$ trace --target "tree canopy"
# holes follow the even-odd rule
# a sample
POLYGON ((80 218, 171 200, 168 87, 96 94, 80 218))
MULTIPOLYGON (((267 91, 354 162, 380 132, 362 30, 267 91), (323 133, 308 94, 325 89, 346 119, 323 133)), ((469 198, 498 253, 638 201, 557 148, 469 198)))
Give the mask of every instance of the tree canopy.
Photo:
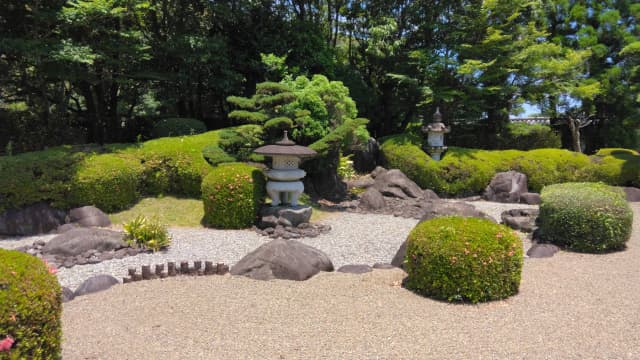
POLYGON ((454 0, 450 1, 412 0, 371 1, 367 0, 223 0, 3 0, 0 9, 0 152, 25 151, 66 143, 133 141, 139 135, 145 136, 153 122, 170 117, 202 119, 210 130, 244 122, 256 122, 275 129, 289 127, 304 144, 314 141, 340 125, 341 118, 367 117, 370 134, 379 137, 406 130, 407 126, 440 107, 446 121, 457 119, 483 119, 494 132, 503 128, 511 115, 522 113, 523 103, 538 105, 542 114, 555 118, 570 117, 579 112, 597 120, 597 146, 636 146, 635 131, 640 123, 640 4, 632 0, 454 0))

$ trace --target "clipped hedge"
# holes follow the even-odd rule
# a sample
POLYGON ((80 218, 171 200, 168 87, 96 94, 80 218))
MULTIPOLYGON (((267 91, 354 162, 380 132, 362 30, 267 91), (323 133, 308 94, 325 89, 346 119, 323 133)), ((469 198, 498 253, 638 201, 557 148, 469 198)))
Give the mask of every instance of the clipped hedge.
POLYGON ((61 289, 56 276, 50 273, 46 264, 41 260, 33 256, 16 251, 0 249, 0 342, 10 336, 14 341, 9 353, 0 351, 0 359, 59 359, 61 352, 61 314, 62 308, 61 289))
POLYGON ((552 185, 544 188, 541 194, 540 214, 538 218, 539 234, 540 240, 556 244, 570 250, 582 252, 597 253, 624 249, 631 234, 633 215, 622 190, 600 183, 567 183, 552 185))
POLYGON ((499 136, 498 145, 500 149, 507 149, 528 150, 546 148, 561 148, 561 136, 548 125, 517 123, 509 123, 506 128, 504 133, 499 136))
POLYGON ((405 266, 408 276, 405 283, 406 287, 420 294, 442 300, 475 303, 506 298, 517 293, 519 287, 523 262, 523 253, 521 240, 514 232, 505 226, 483 219, 451 216, 437 218, 419 223, 410 233, 407 242, 407 251, 405 266))
POLYGON ((236 160, 235 158, 227 153, 219 147, 215 145, 209 145, 202 150, 202 154, 205 159, 210 165, 215 166, 221 163, 235 162, 236 160))
POLYGON ((191 118, 167 118, 159 121, 155 124, 152 130, 152 136, 155 138, 166 137, 170 137, 199 134, 207 131, 206 125, 202 121, 191 118))
POLYGON ((208 226, 226 229, 237 229, 249 227, 255 223, 258 212, 264 201, 266 194, 266 184, 264 176, 260 170, 252 166, 241 163, 231 163, 220 165, 212 170, 202 181, 202 195, 204 207, 204 214, 203 223, 208 226))
POLYGON ((511 170, 519 171, 527 175, 530 191, 538 192, 545 186, 558 183, 582 181, 602 181, 612 185, 640 185, 640 157, 632 151, 623 151, 619 149, 604 149, 592 157, 583 154, 561 149, 539 149, 527 151, 511 150, 484 150, 450 147, 440 161, 433 161, 420 147, 422 139, 417 136, 402 134, 385 138, 381 146, 381 151, 385 164, 389 168, 398 168, 421 187, 431 189, 442 195, 453 196, 464 196, 481 193, 496 173, 511 170))
POLYGON ((69 206, 93 205, 106 212, 113 212, 128 207, 136 202, 139 198, 138 185, 143 169, 139 161, 135 158, 123 157, 112 154, 91 155, 83 161, 82 165, 76 172, 71 182, 69 206))

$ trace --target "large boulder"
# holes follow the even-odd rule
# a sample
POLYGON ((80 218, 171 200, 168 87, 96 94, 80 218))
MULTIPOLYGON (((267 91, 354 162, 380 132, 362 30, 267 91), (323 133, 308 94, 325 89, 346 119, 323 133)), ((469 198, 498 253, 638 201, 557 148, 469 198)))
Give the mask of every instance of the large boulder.
POLYGON ((326 254, 319 250, 294 240, 289 240, 277 239, 259 247, 241 259, 236 265, 231 268, 231 274, 246 276, 258 280, 282 279, 302 281, 310 278, 320 271, 333 271, 334 269, 332 262, 326 254))
POLYGON ((92 277, 86 280, 76 289, 74 293, 74 297, 82 296, 88 294, 102 291, 106 290, 114 285, 119 284, 119 281, 114 277, 110 275, 103 274, 92 277))
POLYGON ((94 206, 86 206, 82 207, 71 209, 69 213, 70 221, 78 224, 85 227, 107 227, 111 225, 111 221, 107 215, 99 209, 94 206))
POLYGON ((375 138, 369 138, 366 145, 362 149, 354 150, 353 166, 356 171, 362 173, 372 171, 376 167, 378 160, 380 150, 380 146, 375 138))
POLYGON ((65 223, 66 212, 56 209, 43 202, 39 202, 20 209, 10 209, 0 216, 0 235, 23 236, 33 235, 50 232, 65 223))
POLYGON ((521 194, 528 193, 527 178, 525 174, 514 171, 509 171, 507 172, 501 172, 496 174, 492 179, 490 183, 485 190, 483 197, 485 200, 497 202, 510 203, 516 203, 520 202, 521 194))
POLYGON ((120 249, 128 245, 123 240, 123 233, 106 229, 94 228, 76 228, 59 235, 50 240, 42 249, 42 254, 50 254, 66 256, 73 256, 82 254, 89 250, 94 250, 102 252, 120 249))
POLYGON ((376 210, 381 209, 386 205, 385 200, 383 195, 376 189, 372 187, 368 189, 361 195, 360 200, 359 206, 364 209, 369 210, 376 210))
POLYGON ((374 187, 384 195, 405 198, 409 197, 414 198, 421 198, 423 195, 423 190, 414 182, 398 169, 392 169, 375 176, 375 182, 374 187))
POLYGON ((449 216, 474 217, 481 218, 496 222, 492 217, 479 210, 470 204, 462 202, 453 202, 438 200, 428 200, 419 204, 424 211, 424 214, 421 219, 421 222, 438 217, 449 216))

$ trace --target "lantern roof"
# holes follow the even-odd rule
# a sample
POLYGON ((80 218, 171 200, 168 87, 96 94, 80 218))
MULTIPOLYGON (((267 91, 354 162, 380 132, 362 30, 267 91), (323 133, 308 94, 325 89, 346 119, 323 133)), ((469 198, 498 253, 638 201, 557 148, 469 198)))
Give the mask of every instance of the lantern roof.
POLYGON ((437 106, 436 111, 433 115, 432 120, 432 122, 423 127, 422 130, 424 132, 439 132, 446 133, 450 132, 450 127, 446 126, 442 121, 442 116, 440 112, 439 111, 439 106, 438 108, 437 106))
POLYGON ((268 156, 294 156, 303 158, 304 157, 312 157, 318 154, 317 152, 305 146, 296 145, 293 141, 288 138, 287 132, 285 129, 284 134, 282 139, 274 144, 262 146, 253 151, 257 154, 268 156))

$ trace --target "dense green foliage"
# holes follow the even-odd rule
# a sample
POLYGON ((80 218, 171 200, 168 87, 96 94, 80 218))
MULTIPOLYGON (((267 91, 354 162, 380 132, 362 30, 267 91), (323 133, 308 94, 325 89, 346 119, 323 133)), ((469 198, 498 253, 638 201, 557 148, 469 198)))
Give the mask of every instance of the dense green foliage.
POLYGON ((543 189, 541 196, 540 214, 538 220, 540 240, 556 244, 573 251, 597 253, 624 249, 631 234, 633 215, 622 190, 600 183, 567 183, 548 186, 543 189))
POLYGON ((123 228, 125 232, 124 240, 131 246, 149 249, 155 252, 167 247, 171 244, 171 237, 168 232, 166 227, 157 220, 159 219, 149 219, 144 216, 140 215, 130 221, 123 224, 123 228))
POLYGON ((59 359, 61 354, 61 345, 62 329, 61 318, 62 306, 61 289, 56 276, 51 274, 47 266, 42 260, 30 255, 16 251, 0 249, 0 341, 8 336, 14 339, 15 343, 9 353, 0 352, 0 359, 59 359))
POLYGON ((232 163, 230 164, 222 164, 213 169, 204 179, 202 183, 202 197, 204 205, 204 213, 203 224, 217 228, 230 229, 238 229, 250 227, 256 222, 258 212, 266 196, 266 184, 264 176, 260 170, 252 166, 240 163, 232 163))
POLYGON ((449 301, 459 301, 475 303, 506 298, 518 292, 523 262, 523 253, 521 239, 511 229, 484 219, 453 217, 442 217, 422 222, 411 231, 407 240, 407 252, 405 262, 405 268, 408 274, 405 285, 409 289, 426 296, 449 301))
POLYGON ((199 134, 207 131, 206 125, 200 120, 188 118, 167 118, 159 121, 153 126, 152 135, 155 138, 199 134))
POLYGON ((209 145, 202 150, 202 154, 205 159, 210 165, 215 166, 221 163, 234 162, 236 161, 236 158, 230 155, 223 150, 219 146, 213 145, 209 145))
POLYGON ((543 125, 532 125, 524 123, 510 123, 499 133, 494 132, 484 123, 470 122, 472 123, 463 122, 454 124, 450 133, 446 135, 446 144, 450 146, 470 148, 487 149, 505 149, 528 150, 543 148, 560 148, 562 144, 560 134, 549 126, 543 125))
POLYGON ((396 135, 386 139, 380 148, 387 167, 400 169, 419 185, 445 195, 456 196, 477 194, 484 190, 496 172, 515 170, 527 174, 530 191, 539 192, 544 186, 557 183, 581 181, 602 181, 612 185, 640 185, 640 157, 630 151, 620 155, 620 151, 607 154, 607 150, 590 157, 582 154, 558 149, 539 149, 528 151, 509 150, 493 151, 450 147, 440 161, 433 161, 419 146, 421 138, 409 135, 396 135))
MULTIPOLYGON (((299 74, 313 82, 315 73, 343 83, 359 106, 359 115, 370 119, 369 129, 376 138, 399 132, 439 105, 446 120, 485 118, 491 132, 498 134, 508 122, 508 116, 521 113, 524 101, 540 106, 540 113, 566 121, 567 115, 577 110, 596 117, 593 146, 635 147, 634 131, 640 119, 638 107, 640 54, 638 17, 640 5, 631 0, 581 1, 552 0, 442 1, 425 0, 411 1, 272 1, 66 0, 4 0, 0 5, 0 69, 4 75, 0 81, 0 121, 0 149, 17 153, 61 144, 133 141, 141 132, 141 123, 161 117, 195 118, 204 121, 209 129, 231 126, 252 111, 254 124, 268 120, 256 113, 257 107, 285 108, 315 103, 314 93, 296 94, 299 74), (272 85, 258 102, 246 102, 238 97, 250 95, 264 81, 289 87, 287 91, 272 85), (228 96, 235 109, 230 109, 225 100, 228 96)), ((309 116, 301 113, 288 116, 302 133, 294 136, 309 144, 327 134, 326 115, 309 108, 309 116)), ((332 88, 320 98, 341 96, 332 88)))

